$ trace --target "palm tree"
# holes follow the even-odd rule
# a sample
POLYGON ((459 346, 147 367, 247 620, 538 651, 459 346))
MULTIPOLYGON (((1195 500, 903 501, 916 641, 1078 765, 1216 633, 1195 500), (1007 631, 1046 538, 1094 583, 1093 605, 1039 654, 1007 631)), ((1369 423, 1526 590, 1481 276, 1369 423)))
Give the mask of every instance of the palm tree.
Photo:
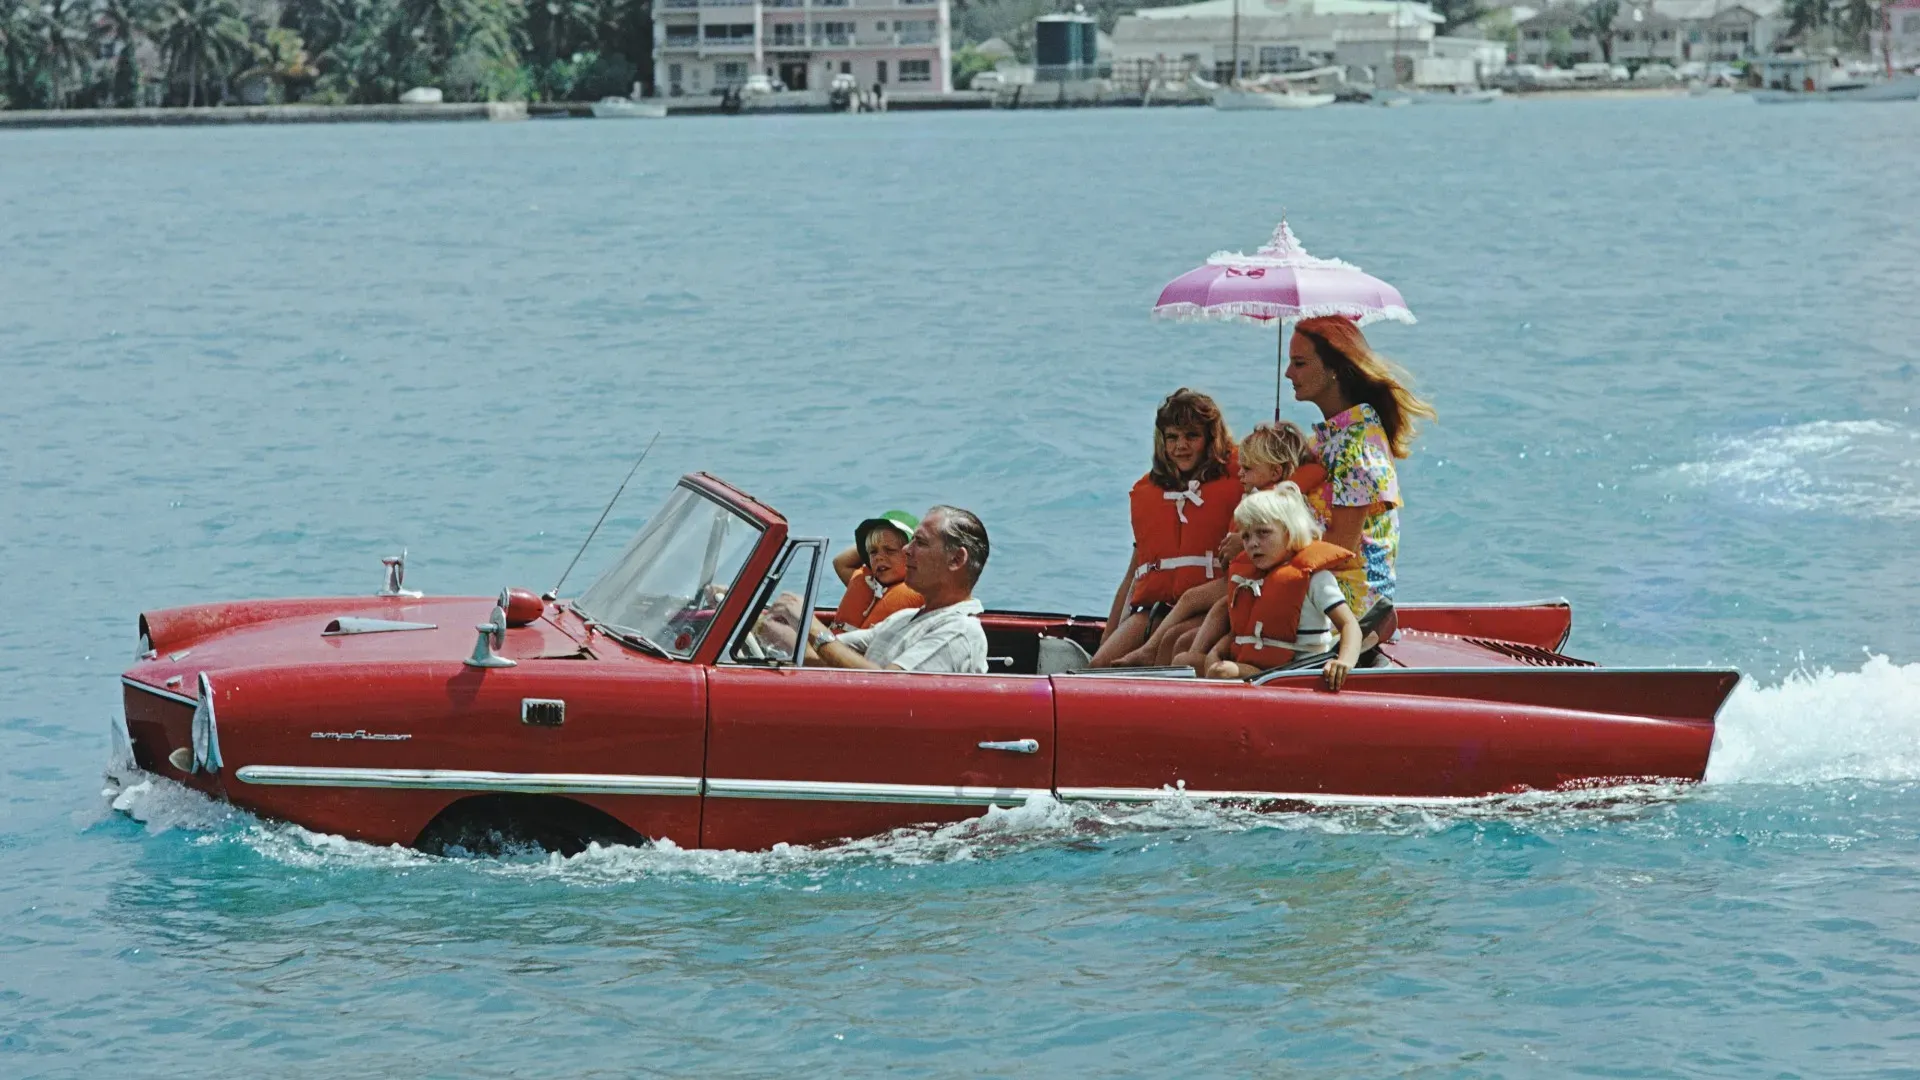
POLYGON ((85 11, 72 0, 44 0, 29 22, 32 47, 38 54, 39 63, 49 81, 51 105, 56 108, 65 107, 70 93, 67 77, 81 73, 87 57, 85 11))
POLYGON ((1583 21, 1600 45, 1604 60, 1611 65, 1614 36, 1613 24, 1621 7, 1620 0, 1593 0, 1583 10, 1583 21))
POLYGON ((1875 0, 1840 0, 1832 16, 1834 24, 1849 41, 1864 49, 1869 43, 1871 31, 1878 27, 1880 20, 1880 10, 1875 0))
POLYGON ((1799 37, 1807 32, 1825 26, 1828 20, 1828 7, 1827 0, 1787 0, 1782 10, 1789 20, 1789 36, 1799 37))
POLYGON ((161 47, 168 59, 168 70, 176 77, 185 74, 188 88, 187 106, 197 105, 199 91, 205 79, 217 70, 223 77, 250 53, 248 29, 232 0, 170 0, 161 22, 161 47))
POLYGON ((96 49, 110 49, 115 57, 111 88, 111 98, 114 105, 124 107, 136 105, 140 80, 137 58, 139 39, 145 36, 152 20, 152 10, 146 0, 100 0, 92 28, 91 39, 96 49))

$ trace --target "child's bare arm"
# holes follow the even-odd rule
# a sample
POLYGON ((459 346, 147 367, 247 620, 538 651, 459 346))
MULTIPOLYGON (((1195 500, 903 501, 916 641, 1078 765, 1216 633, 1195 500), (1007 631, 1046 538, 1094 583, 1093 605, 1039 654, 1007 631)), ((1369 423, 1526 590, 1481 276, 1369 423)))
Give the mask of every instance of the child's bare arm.
POLYGON ((1342 602, 1328 613, 1339 635, 1338 653, 1336 658, 1328 662, 1323 671, 1323 680, 1329 690, 1338 691, 1343 686, 1347 676, 1358 662, 1361 650, 1361 633, 1358 622, 1349 606, 1342 602))
POLYGON ((832 558, 832 565, 843 585, 849 583, 855 571, 859 569, 862 562, 858 548, 854 546, 850 546, 832 558))

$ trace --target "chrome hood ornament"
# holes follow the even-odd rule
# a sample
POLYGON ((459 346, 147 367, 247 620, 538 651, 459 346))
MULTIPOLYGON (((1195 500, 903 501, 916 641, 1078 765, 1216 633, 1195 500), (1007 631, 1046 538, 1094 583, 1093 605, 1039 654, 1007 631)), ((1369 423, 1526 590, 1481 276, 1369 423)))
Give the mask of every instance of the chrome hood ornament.
POLYGON ((400 555, 385 557, 381 560, 386 569, 385 586, 375 595, 384 597, 421 598, 424 593, 404 588, 405 565, 407 552, 404 548, 400 555))
POLYGON ((494 608, 488 622, 476 625, 478 635, 472 655, 463 661, 468 666, 479 668, 501 668, 517 666, 517 661, 498 655, 496 650, 504 644, 507 622, 505 606, 507 598, 504 592, 494 608))

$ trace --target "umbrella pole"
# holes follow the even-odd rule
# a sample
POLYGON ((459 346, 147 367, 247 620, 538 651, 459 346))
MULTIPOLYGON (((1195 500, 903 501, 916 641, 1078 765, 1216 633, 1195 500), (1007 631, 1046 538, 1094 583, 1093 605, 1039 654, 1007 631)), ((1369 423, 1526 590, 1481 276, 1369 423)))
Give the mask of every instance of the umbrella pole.
POLYGON ((1287 362, 1287 345, 1291 320, 1280 319, 1277 352, 1276 397, 1274 422, 1277 426, 1281 420, 1281 407, 1284 396, 1285 379, 1284 374, 1287 362))

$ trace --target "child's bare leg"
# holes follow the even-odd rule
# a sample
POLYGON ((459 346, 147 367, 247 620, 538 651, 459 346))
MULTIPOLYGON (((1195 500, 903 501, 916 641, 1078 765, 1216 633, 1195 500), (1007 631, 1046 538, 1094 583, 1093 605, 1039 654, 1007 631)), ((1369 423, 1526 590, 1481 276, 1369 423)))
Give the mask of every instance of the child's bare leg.
POLYGON ((1173 632, 1192 620, 1200 618, 1217 601, 1220 590, 1224 589, 1224 583, 1210 582, 1190 589, 1181 595, 1165 618, 1140 647, 1116 662, 1117 666, 1143 666, 1155 664, 1165 652, 1165 643, 1173 632))
POLYGON ((1176 628, 1175 632, 1167 637, 1162 647, 1162 651, 1156 662, 1162 666, 1174 664, 1176 656, 1192 649, 1202 623, 1202 618, 1197 618, 1185 625, 1184 629, 1176 628))
POLYGON ((1245 678, 1258 674, 1264 669, 1236 663, 1231 661, 1217 661, 1210 666, 1206 674, 1206 678, 1217 679, 1236 679, 1245 678))
POLYGON ((1141 662, 1167 664, 1180 649, 1175 639, 1190 632, 1227 593, 1229 585, 1224 579, 1196 586, 1183 593, 1168 616, 1150 639, 1145 647, 1151 649, 1150 657, 1141 662))
POLYGON ((1149 621, 1146 612, 1125 614, 1121 623, 1100 646, 1092 658, 1092 667, 1107 667, 1116 666, 1119 660, 1135 650, 1144 642, 1149 630, 1149 621))

